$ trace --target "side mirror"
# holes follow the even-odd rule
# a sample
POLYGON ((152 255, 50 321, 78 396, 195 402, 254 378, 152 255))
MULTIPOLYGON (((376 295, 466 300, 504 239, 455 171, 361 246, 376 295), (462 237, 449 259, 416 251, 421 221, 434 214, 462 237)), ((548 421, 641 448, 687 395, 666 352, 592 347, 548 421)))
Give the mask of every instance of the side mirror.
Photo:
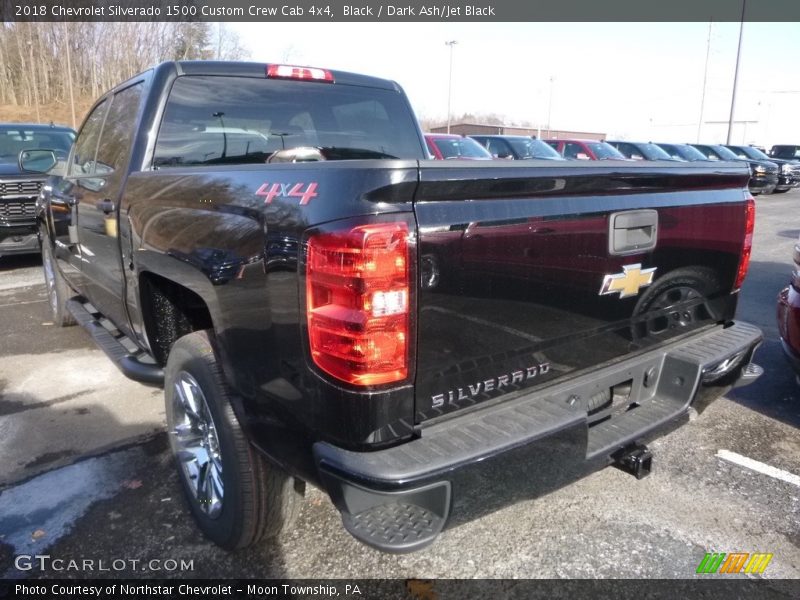
POLYGON ((99 192, 106 186, 106 178, 114 173, 114 167, 98 161, 90 160, 81 165, 80 169, 83 173, 70 174, 69 178, 74 181, 76 185, 92 192, 99 192))
POLYGON ((578 152, 575 157, 579 160, 590 160, 590 158, 588 154, 582 152, 578 152))
POLYGON ((18 156, 18 163, 21 171, 41 173, 45 173, 51 170, 58 162, 54 151, 50 150, 36 149, 31 150, 22 150, 18 156))
POLYGON ((74 179, 77 186, 85 189, 92 192, 99 192, 105 187, 106 181, 105 179, 96 177, 80 177, 74 179))
POLYGON ((502 159, 513 159, 513 155, 509 152, 501 152, 496 155, 496 157, 502 159))

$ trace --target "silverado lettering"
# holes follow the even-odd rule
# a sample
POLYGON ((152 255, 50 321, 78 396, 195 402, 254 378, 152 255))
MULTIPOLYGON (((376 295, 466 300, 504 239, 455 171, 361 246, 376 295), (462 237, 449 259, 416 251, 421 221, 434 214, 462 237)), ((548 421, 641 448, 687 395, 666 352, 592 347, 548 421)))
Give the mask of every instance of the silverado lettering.
MULTIPOLYGON (((732 387, 752 380, 760 370, 749 362, 762 334, 756 327, 734 320, 739 290, 747 273, 755 216, 746 166, 721 161, 708 166, 692 163, 429 160, 422 133, 403 90, 391 81, 344 72, 289 65, 189 61, 163 63, 107 92, 89 112, 67 157, 39 150, 19 159, 29 170, 63 167, 47 180, 35 208, 52 320, 60 326, 81 323, 126 376, 164 389, 166 424, 180 483, 197 525, 209 539, 227 549, 241 548, 292 528, 307 482, 327 492, 353 537, 385 552, 410 552, 430 544, 449 525, 478 513, 461 513, 479 475, 503 498, 523 478, 533 497, 564 483, 565 475, 616 462, 640 478, 649 472, 652 456, 640 442, 666 433, 732 387), (326 202, 312 202, 323 189, 326 202), (106 319, 120 332, 112 337, 106 319)), ((346 7, 356 17, 368 8, 346 7)))
POLYGON ((466 386, 467 394, 464 388, 460 387, 454 390, 432 396, 431 405, 434 409, 443 406, 446 401, 451 404, 477 396, 482 392, 486 393, 494 391, 500 392, 502 388, 511 385, 517 385, 534 378, 538 375, 548 373, 550 369, 549 363, 542 363, 527 368, 474 383, 466 386))

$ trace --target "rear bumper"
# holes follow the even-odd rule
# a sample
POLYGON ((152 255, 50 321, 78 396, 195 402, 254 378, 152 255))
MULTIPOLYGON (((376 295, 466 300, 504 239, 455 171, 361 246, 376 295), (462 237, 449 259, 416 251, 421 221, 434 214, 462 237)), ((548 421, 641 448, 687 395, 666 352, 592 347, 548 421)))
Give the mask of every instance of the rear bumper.
POLYGON ((6 224, 0 224, 0 256, 20 254, 39 253, 40 248, 36 225, 34 224, 6 224))
POLYGON ((626 446, 662 435, 683 423, 693 402, 706 404, 729 389, 746 367, 762 337, 759 329, 739 322, 727 328, 719 326, 639 356, 517 397, 424 427, 419 438, 392 448, 371 452, 353 452, 320 441, 312 448, 320 479, 342 515, 344 527, 360 541, 384 551, 409 552, 429 545, 445 527, 467 521, 516 501, 546 493, 610 463, 626 446), (617 386, 629 391, 627 397, 602 410, 588 413, 588 399, 617 386))

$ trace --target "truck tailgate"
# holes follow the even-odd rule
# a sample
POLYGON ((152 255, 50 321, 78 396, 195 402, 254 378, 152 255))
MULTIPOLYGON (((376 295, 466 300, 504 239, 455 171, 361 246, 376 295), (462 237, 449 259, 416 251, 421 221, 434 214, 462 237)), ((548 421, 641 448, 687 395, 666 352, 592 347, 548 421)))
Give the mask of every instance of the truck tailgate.
POLYGON ((420 278, 416 389, 416 420, 420 422, 558 379, 665 343, 676 336, 732 318, 737 296, 733 293, 745 230, 748 173, 742 167, 726 164, 711 166, 627 163, 557 164, 547 161, 521 161, 513 164, 463 165, 422 163, 414 207, 419 229, 420 278), (691 274, 704 281, 693 290, 691 274))

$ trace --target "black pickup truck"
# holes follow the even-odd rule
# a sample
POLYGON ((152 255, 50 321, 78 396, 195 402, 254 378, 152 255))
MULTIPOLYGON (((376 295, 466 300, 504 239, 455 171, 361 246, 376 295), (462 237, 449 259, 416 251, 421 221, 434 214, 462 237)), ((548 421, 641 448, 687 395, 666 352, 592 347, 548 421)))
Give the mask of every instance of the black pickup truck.
POLYGON ((40 249, 36 221, 36 200, 45 178, 33 161, 29 160, 35 171, 26 171, 19 165, 19 154, 24 151, 46 148, 64 160, 75 137, 75 132, 69 128, 52 125, 13 123, 0 123, 0 257, 21 254, 38 254, 40 249))
POLYGON ((39 200, 43 262, 54 318, 59 324, 82 323, 126 375, 165 388, 168 433, 190 509, 206 536, 227 549, 241 547, 290 527, 307 482, 326 490, 353 536, 383 551, 404 552, 424 547, 444 529, 518 498, 509 485, 535 496, 613 463, 641 477, 651 469, 647 440, 671 430, 722 393, 761 374, 751 358, 762 334, 733 316, 748 265, 755 215, 746 166, 730 164, 529 161, 493 163, 428 160, 422 134, 404 93, 394 82, 325 69, 249 63, 169 62, 136 76, 103 96, 86 117, 69 157, 65 176, 50 178, 39 200))

